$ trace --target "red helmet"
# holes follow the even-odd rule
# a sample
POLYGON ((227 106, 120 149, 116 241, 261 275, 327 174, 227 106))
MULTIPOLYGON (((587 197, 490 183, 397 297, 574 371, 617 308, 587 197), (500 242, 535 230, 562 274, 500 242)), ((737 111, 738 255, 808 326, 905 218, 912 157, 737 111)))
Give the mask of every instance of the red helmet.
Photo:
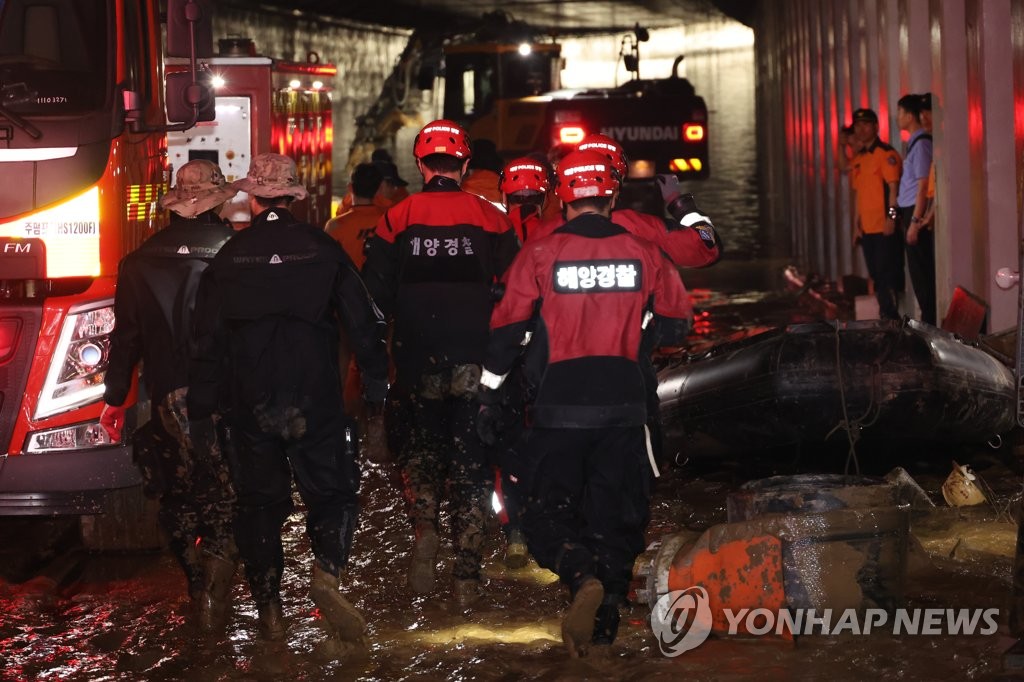
POLYGON ((567 155, 560 163, 558 169, 558 183, 556 187, 556 195, 567 204, 580 199, 596 197, 610 197, 619 189, 620 183, 619 175, 609 162, 608 157, 595 151, 575 151, 567 155))
POLYGON ((443 154, 456 157, 460 159, 468 159, 471 155, 471 147, 469 138, 465 130, 455 122, 443 119, 431 122, 422 128, 415 138, 414 147, 414 155, 418 160, 433 154, 443 154))
POLYGON ((628 171, 628 161, 621 145, 610 137, 600 134, 590 134, 576 146, 576 151, 594 151, 602 154, 611 160, 612 164, 620 176, 620 179, 626 179, 628 171))
POLYGON ((508 194, 519 191, 528 190, 545 193, 549 191, 550 187, 547 171, 541 163, 528 157, 521 157, 512 161, 505 166, 500 175, 499 187, 501 192, 508 194))

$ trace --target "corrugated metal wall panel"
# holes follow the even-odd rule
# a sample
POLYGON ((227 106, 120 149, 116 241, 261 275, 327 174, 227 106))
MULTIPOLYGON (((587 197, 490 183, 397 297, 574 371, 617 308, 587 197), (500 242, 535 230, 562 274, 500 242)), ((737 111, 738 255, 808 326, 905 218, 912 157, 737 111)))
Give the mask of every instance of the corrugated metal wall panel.
POLYGON ((954 286, 963 285, 991 303, 991 330, 1008 327, 1016 322, 1016 292, 998 290, 992 278, 997 267, 1015 265, 1024 188, 1021 156, 1024 151, 1024 0, 797 0, 783 4, 762 1, 755 24, 759 82, 757 90, 764 196, 762 216, 790 228, 793 257, 802 267, 836 278, 851 272, 866 274, 861 254, 852 250, 852 200, 846 178, 836 170, 837 130, 860 105, 874 108, 880 116, 880 137, 902 150, 895 103, 906 92, 934 93, 935 155, 938 180, 937 269, 939 315, 944 315, 954 286))

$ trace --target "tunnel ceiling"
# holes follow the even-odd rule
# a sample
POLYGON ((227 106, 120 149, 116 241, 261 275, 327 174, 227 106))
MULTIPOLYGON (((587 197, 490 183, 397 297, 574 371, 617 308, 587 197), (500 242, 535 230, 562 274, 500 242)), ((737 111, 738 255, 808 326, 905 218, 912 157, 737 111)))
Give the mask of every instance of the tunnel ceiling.
POLYGON ((246 0, 219 0, 221 4, 293 15, 297 12, 340 20, 407 28, 441 28, 474 20, 489 12, 504 11, 514 18, 550 32, 569 34, 616 32, 631 29, 635 23, 651 28, 701 22, 713 18, 720 18, 724 15, 716 6, 717 0, 571 0, 514 0, 503 2, 495 0, 386 0, 375 2, 363 0, 277 0, 254 3, 246 0))

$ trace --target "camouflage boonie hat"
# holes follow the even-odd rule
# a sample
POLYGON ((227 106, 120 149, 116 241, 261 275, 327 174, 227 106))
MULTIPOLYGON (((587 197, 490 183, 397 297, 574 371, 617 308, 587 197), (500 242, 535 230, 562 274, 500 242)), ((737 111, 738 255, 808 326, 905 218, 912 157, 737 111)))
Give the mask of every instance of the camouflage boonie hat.
POLYGON ((300 200, 309 196, 306 188, 298 181, 296 164, 291 158, 275 153, 266 153, 257 155, 253 158, 246 178, 236 181, 233 186, 238 190, 247 192, 251 195, 263 198, 274 198, 289 196, 300 200))
POLYGON ((175 187, 161 198, 159 204, 161 208, 170 210, 183 217, 190 218, 216 207, 234 197, 238 190, 227 183, 218 166, 210 161, 198 159, 187 162, 179 168, 176 174, 175 187))

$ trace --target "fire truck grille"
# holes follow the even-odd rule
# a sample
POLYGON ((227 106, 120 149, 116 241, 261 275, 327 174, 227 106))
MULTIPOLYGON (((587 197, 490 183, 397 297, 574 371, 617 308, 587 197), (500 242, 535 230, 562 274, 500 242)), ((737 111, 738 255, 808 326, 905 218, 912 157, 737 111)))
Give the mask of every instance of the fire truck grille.
POLYGON ((11 452, 20 452, 23 443, 10 444, 10 441, 22 402, 21 397, 25 394, 27 381, 42 315, 41 306, 5 306, 0 308, 0 454, 11 452))

